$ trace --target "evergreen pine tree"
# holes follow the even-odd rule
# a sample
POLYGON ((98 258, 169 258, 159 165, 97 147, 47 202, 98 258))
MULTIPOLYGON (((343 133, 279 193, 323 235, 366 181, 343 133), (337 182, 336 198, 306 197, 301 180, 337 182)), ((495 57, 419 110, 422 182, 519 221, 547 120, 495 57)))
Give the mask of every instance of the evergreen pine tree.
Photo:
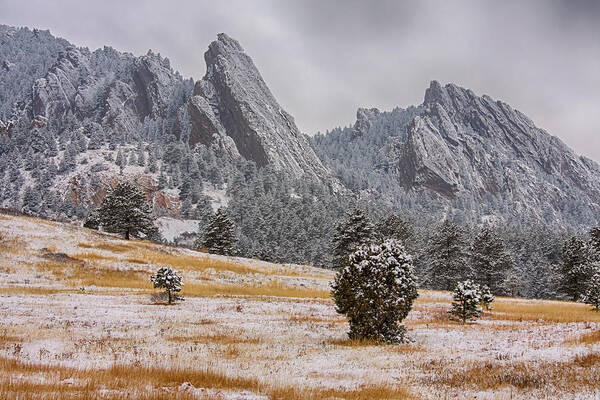
POLYGON ((564 245, 562 253, 562 263, 560 269, 560 280, 559 290, 570 297, 575 301, 579 299, 586 287, 587 283, 594 271, 592 265, 589 255, 589 250, 585 243, 579 238, 574 236, 564 245))
POLYGON ((480 307, 481 299, 481 294, 479 285, 470 280, 464 281, 456 284, 453 294, 452 308, 448 312, 456 319, 465 323, 470 320, 479 317, 481 311, 480 307))
POLYGON ((235 228, 233 223, 228 217, 225 209, 219 208, 215 214, 212 217, 205 231, 204 239, 202 244, 210 253, 224 255, 233 255, 237 254, 236 247, 235 228))
POLYGON ((350 254, 354 251, 361 245, 371 243, 374 235, 374 227, 366 215, 359 209, 355 209, 348 215, 346 220, 338 224, 333 239, 333 268, 340 268, 344 266, 350 254))
POLYGON ((398 240, 405 246, 410 242, 411 242, 415 233, 409 222, 404 220, 397 215, 393 214, 379 222, 376 227, 376 232, 378 236, 384 239, 388 239, 390 238, 398 240))
POLYGON ((597 267, 596 272, 588 282, 586 291, 582 294, 581 300, 583 303, 592 305, 596 311, 600 311, 600 271, 597 267))
POLYGON ((504 284, 507 277, 507 273, 513 268, 513 260, 505 249, 504 242, 493 230, 485 226, 475 238, 471 247, 470 255, 473 272, 477 282, 488 287, 491 292, 497 294, 504 294, 507 290, 504 284))
POLYGON ((593 253, 593 257, 597 259, 600 259, 600 227, 595 227, 591 229, 589 233, 590 239, 589 245, 590 249, 593 253))
POLYGON ((416 279, 414 274, 412 258, 398 241, 393 239, 387 239, 380 245, 362 245, 348 257, 347 265, 338 271, 332 286, 332 295, 335 301, 337 312, 346 315, 350 324, 349 338, 361 340, 366 339, 378 342, 393 343, 404 341, 406 329, 400 323, 408 314, 412 307, 413 301, 418 297, 416 279))
POLYGON ((467 262, 466 243, 464 237, 464 230, 449 220, 445 220, 431 238, 426 251, 430 263, 429 280, 432 286, 437 289, 452 290, 457 282, 470 278, 471 272, 467 262))
POLYGON ((174 299, 178 300, 182 300, 182 298, 178 296, 173 296, 173 293, 180 292, 183 285, 182 278, 173 269, 166 267, 161 267, 157 272, 157 274, 150 277, 150 279, 154 286, 154 288, 164 288, 167 294, 168 298, 168 304, 171 304, 174 299))
POLYGON ((125 239, 130 239, 130 237, 140 237, 140 233, 146 237, 152 237, 157 234, 157 229, 154 223, 154 219, 152 215, 152 207, 142 191, 135 185, 126 181, 121 181, 110 191, 104 199, 98 210, 98 220, 103 230, 124 235, 125 239))
POLYGON ((488 310, 492 309, 491 303, 494 302, 495 298, 490 289, 488 286, 485 285, 480 288, 480 292, 481 304, 486 310, 488 310))

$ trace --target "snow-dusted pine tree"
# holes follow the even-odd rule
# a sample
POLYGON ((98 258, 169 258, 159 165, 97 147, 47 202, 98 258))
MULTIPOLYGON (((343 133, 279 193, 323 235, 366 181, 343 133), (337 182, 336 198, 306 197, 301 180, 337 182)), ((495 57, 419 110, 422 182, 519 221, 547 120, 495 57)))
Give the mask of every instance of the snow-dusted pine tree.
POLYGON ((150 279, 154 286, 154 288, 164 288, 166 293, 168 297, 168 304, 171 304, 173 300, 182 300, 182 298, 178 296, 174 296, 173 293, 181 292, 181 286, 183 286, 183 282, 181 277, 173 269, 166 267, 161 267, 157 272, 157 274, 150 277, 150 279))
POLYGON ((131 237, 152 237, 157 234, 158 230, 154 224, 154 218, 152 214, 152 207, 145 195, 138 187, 131 183, 126 181, 121 181, 107 194, 97 211, 99 225, 107 232, 122 234, 127 240, 131 237))
POLYGON ((428 259, 430 264, 429 276, 429 280, 433 288, 448 290, 452 290, 456 282, 467 279, 471 277, 471 272, 467 262, 466 244, 463 229, 449 220, 445 220, 431 238, 426 249, 428 259))
POLYGON ((224 208, 219 208, 215 214, 212 217, 205 231, 204 239, 202 244, 210 253, 224 255, 233 255, 237 254, 236 245, 235 228, 233 223, 229 218, 224 208))
POLYGON ((489 227, 484 227, 475 238, 471 247, 470 255, 473 272, 477 282, 481 285, 486 285, 492 293, 499 294, 503 294, 507 292, 505 285, 507 274, 513 267, 514 263, 510 255, 505 249, 504 243, 500 237, 489 227))
POLYGON ((589 246, 593 252, 596 258, 600 258, 600 227, 595 227, 590 230, 589 235, 590 237, 589 246))
POLYGON ((559 290, 570 297, 576 302, 583 293, 589 280, 594 272, 592 263, 590 259, 590 254, 589 249, 585 242, 579 238, 574 236, 565 244, 562 251, 561 278, 559 290))
POLYGON ((487 285, 483 285, 480 289, 480 295, 481 303, 482 307, 486 309, 487 310, 491 310, 492 308, 491 303, 494 302, 495 298, 490 289, 487 285))
POLYGON ((345 266, 349 255, 359 247, 364 244, 368 244, 373 241, 374 231, 374 227, 366 215, 359 209, 355 209, 348 215, 346 220, 338 224, 332 241, 333 253, 333 268, 341 268, 345 266))
POLYGON ((347 265, 336 274, 335 280, 332 285, 332 292, 338 312, 347 316, 350 326, 349 339, 372 340, 377 342, 394 343, 405 341, 405 327, 399 324, 407 315, 411 309, 413 302, 418 296, 412 258, 404 249, 400 242, 390 239, 385 241, 380 245, 362 245, 349 256, 347 265))
POLYGON ((406 246, 408 242, 410 242, 415 233, 409 222, 401 218, 400 216, 394 214, 381 220, 376 226, 376 232, 378 236, 384 239, 396 239, 406 246))
POLYGON ((466 280, 456 284, 453 294, 452 308, 448 311, 454 319, 461 321, 465 323, 470 320, 479 317, 481 310, 480 306, 481 300, 481 294, 479 285, 470 280, 466 280))
POLYGON ((596 265, 596 272, 588 282, 587 285, 587 290, 583 294, 581 299, 583 303, 592 305, 596 311, 600 311, 600 268, 596 265))

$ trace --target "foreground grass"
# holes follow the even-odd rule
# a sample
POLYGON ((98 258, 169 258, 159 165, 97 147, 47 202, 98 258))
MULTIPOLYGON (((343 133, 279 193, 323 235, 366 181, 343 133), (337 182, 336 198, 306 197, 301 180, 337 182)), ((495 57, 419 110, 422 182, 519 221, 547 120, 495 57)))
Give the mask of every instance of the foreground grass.
POLYGON ((399 385, 366 385, 353 390, 327 389, 313 389, 271 385, 252 378, 236 377, 205 369, 191 370, 187 369, 118 365, 105 369, 79 369, 30 363, 4 357, 0 357, 0 395, 2 399, 22 399, 26 398, 47 399, 89 399, 103 397, 101 393, 109 393, 107 397, 113 399, 195 399, 194 393, 177 391, 180 385, 187 382, 197 388, 245 391, 265 395, 272 399, 290 400, 311 399, 329 399, 333 398, 353 400, 364 399, 409 399, 413 398, 405 388, 399 385), (19 375, 42 377, 43 384, 12 378, 19 375))
POLYGON ((594 390, 600 389, 600 355, 594 353, 583 356, 576 356, 572 360, 563 362, 534 361, 530 362, 504 362, 480 361, 467 364, 462 368, 446 368, 442 366, 431 366, 437 373, 436 381, 431 383, 438 385, 445 385, 455 388, 486 390, 496 390, 507 386, 511 386, 520 390, 540 389, 550 386, 565 393, 581 392, 582 388, 594 390))

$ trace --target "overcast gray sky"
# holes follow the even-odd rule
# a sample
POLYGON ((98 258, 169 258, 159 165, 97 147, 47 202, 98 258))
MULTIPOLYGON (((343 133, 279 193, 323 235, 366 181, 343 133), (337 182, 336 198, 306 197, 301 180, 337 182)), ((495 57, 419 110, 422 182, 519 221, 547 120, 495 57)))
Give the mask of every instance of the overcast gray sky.
POLYGON ((201 78, 206 70, 202 54, 218 32, 225 32, 239 41, 255 62, 280 104, 294 116, 300 129, 309 134, 353 123, 357 107, 377 107, 384 110, 421 103, 429 81, 451 82, 504 101, 528 115, 541 127, 562 139, 577 152, 600 161, 600 1, 591 0, 489 1, 337 1, 315 0, 299 1, 265 0, 214 1, 118 0, 89 1, 77 0, 0 0, 0 23, 47 29, 77 45, 95 48, 107 45, 136 54, 143 54, 150 48, 169 58, 172 66, 188 77, 201 78))

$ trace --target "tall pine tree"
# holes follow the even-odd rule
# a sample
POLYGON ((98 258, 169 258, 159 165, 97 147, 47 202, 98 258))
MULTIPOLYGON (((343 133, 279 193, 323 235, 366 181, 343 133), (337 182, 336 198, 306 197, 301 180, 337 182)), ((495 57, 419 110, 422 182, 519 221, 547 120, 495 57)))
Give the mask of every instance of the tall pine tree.
POLYGON ((410 242, 412 242, 414 234, 415 234, 414 230, 408 221, 402 219, 400 216, 393 214, 388 217, 383 219, 377 224, 376 229, 377 235, 384 239, 395 239, 401 242, 405 247, 410 242))
POLYGON ((430 239, 427 249, 427 256, 430 265, 429 276, 430 285, 436 289, 453 290, 457 282, 467 279, 472 275, 467 262, 466 242, 465 242, 463 229, 449 220, 445 220, 430 239))
POLYGON ((225 209, 219 208, 215 214, 212 217, 205 231, 203 245, 211 254, 228 255, 235 255, 237 252, 236 247, 235 228, 233 223, 228 217, 225 209))
POLYGON ((584 241, 574 235, 564 246, 562 251, 561 278, 559 289, 561 292, 567 295, 575 301, 578 300, 585 290, 588 282, 594 272, 589 248, 584 241))
POLYGON ((104 231, 121 234, 127 239, 134 237, 141 237, 150 238, 157 234, 158 230, 154 224, 154 219, 152 215, 152 207, 145 195, 138 187, 131 183, 126 181, 121 181, 108 193, 97 211, 97 221, 104 231))
POLYGON ((488 287, 493 294, 505 294, 507 290, 504 284, 508 273, 512 268, 514 263, 511 257, 506 250, 502 239, 489 227, 484 227, 475 238, 471 247, 471 265, 477 282, 488 287))
POLYGON ((374 230, 373 225, 365 214, 359 209, 355 209, 348 215, 346 220, 338 224, 333 239, 333 264, 334 268, 341 268, 346 264, 348 256, 361 245, 373 242, 374 230))

